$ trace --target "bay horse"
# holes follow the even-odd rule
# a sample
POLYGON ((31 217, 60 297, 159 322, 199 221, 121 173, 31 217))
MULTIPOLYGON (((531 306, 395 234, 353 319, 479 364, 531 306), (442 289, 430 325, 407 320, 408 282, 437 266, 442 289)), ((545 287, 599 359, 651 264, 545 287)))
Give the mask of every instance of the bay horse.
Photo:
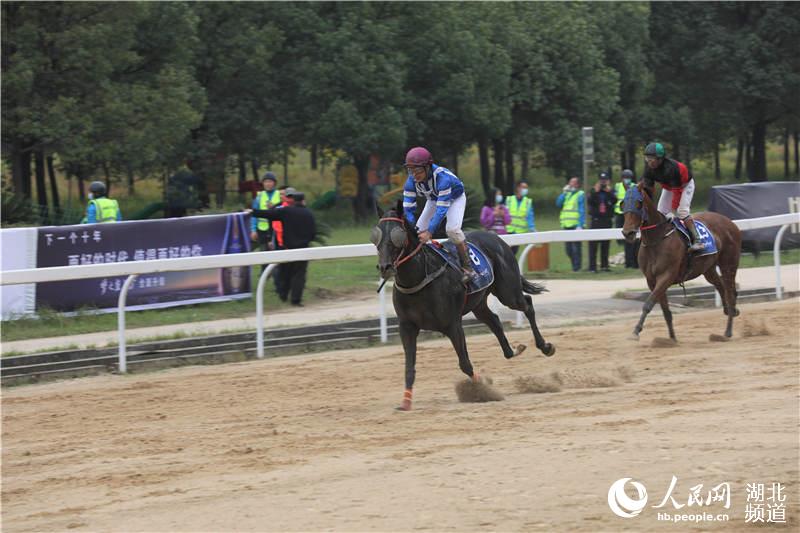
POLYGON ((506 243, 495 234, 481 231, 467 233, 467 240, 481 249, 494 270, 494 281, 482 290, 469 294, 461 280, 462 272, 449 266, 438 253, 419 241, 416 228, 405 218, 400 200, 397 207, 385 214, 378 208, 379 221, 372 231, 371 240, 378 250, 378 267, 384 281, 394 276, 393 303, 399 322, 399 331, 405 355, 405 392, 399 410, 410 411, 414 383, 418 334, 422 329, 440 332, 449 337, 457 354, 461 371, 476 382, 481 381, 470 362, 462 322, 463 315, 471 312, 481 321, 486 324, 499 341, 504 356, 508 359, 520 354, 527 347, 521 344, 513 350, 504 333, 500 319, 488 306, 487 300, 490 293, 495 295, 501 303, 512 309, 523 312, 528 319, 538 349, 547 356, 555 354, 555 347, 544 339, 537 326, 531 296, 545 291, 542 286, 527 281, 521 275, 514 254, 506 243))
POLYGON ((627 242, 634 242, 637 230, 641 230, 641 245, 638 256, 640 268, 644 274, 651 292, 644 304, 640 318, 630 338, 638 340, 646 317, 657 301, 660 305, 667 325, 670 339, 676 340, 666 292, 671 285, 682 283, 702 275, 716 288, 722 298, 724 314, 728 317, 724 336, 729 339, 732 335, 733 318, 740 313, 736 308, 737 292, 735 282, 741 251, 741 231, 728 217, 712 212, 704 212, 693 216, 694 220, 702 222, 715 238, 718 253, 705 255, 695 254, 688 258, 687 245, 670 220, 658 210, 653 199, 653 189, 641 182, 634 187, 629 188, 623 201, 624 223, 622 232, 627 242))

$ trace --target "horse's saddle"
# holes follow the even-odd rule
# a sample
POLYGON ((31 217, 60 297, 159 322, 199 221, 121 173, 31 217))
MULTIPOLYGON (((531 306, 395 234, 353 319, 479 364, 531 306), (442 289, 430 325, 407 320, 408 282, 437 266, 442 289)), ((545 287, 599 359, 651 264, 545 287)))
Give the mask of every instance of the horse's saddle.
MULTIPOLYGON (((694 222, 700 242, 704 245, 704 249, 692 253, 692 256, 697 257, 718 253, 716 242, 712 234, 704 224, 695 218, 694 222)), ((687 246, 691 241, 691 237, 683 222, 676 217, 672 219, 672 223, 681 236, 687 241, 687 246)))
MULTIPOLYGON (((485 255, 478 247, 471 243, 468 243, 468 254, 477 275, 474 280, 470 282, 467 288, 467 294, 471 294, 483 290, 494 282, 494 276, 492 267, 485 255)), ((434 241, 426 245, 444 259, 446 263, 460 273, 462 272, 461 264, 456 246, 452 242, 441 243, 434 241)))

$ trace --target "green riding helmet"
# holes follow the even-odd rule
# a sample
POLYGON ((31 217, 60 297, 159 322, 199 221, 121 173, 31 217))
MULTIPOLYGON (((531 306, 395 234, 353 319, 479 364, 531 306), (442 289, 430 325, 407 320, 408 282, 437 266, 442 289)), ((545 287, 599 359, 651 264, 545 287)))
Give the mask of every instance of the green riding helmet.
POLYGON ((665 157, 665 151, 664 146, 660 143, 651 143, 646 146, 644 153, 645 156, 654 156, 660 158, 665 157))

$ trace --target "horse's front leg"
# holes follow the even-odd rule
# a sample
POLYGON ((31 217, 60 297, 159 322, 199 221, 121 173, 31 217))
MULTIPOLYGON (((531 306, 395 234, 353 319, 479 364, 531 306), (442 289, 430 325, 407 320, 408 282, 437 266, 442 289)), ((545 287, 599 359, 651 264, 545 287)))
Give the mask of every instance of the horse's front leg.
POLYGON ((648 278, 648 284, 651 288, 651 292, 643 306, 639 321, 635 327, 630 338, 639 341, 639 335, 643 328, 644 323, 647 316, 654 306, 656 302, 660 301, 662 297, 666 298, 666 292, 671 284, 671 276, 667 275, 663 275, 657 279, 651 284, 648 278))
POLYGON ((446 334, 451 341, 459 359, 459 366, 462 372, 477 382, 479 378, 474 370, 468 355, 465 336, 463 331, 463 327, 460 318, 452 324, 446 334))
POLYGON ((399 331, 405 354, 405 388, 402 402, 397 410, 410 411, 412 402, 412 391, 415 380, 415 368, 416 360, 417 340, 419 332, 419 328, 415 323, 401 321, 399 324, 399 331))
POLYGON ((673 341, 677 341, 674 331, 672 314, 669 308, 668 299, 666 292, 660 297, 659 301, 665 321, 667 325, 669 336, 673 341))

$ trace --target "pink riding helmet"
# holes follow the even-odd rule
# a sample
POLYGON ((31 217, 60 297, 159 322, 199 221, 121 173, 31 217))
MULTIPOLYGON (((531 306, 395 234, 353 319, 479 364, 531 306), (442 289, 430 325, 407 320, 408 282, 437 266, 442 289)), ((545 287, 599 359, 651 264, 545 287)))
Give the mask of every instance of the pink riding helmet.
POLYGON ((405 166, 426 166, 433 163, 433 159, 431 154, 425 147, 413 147, 408 152, 405 159, 405 166))

